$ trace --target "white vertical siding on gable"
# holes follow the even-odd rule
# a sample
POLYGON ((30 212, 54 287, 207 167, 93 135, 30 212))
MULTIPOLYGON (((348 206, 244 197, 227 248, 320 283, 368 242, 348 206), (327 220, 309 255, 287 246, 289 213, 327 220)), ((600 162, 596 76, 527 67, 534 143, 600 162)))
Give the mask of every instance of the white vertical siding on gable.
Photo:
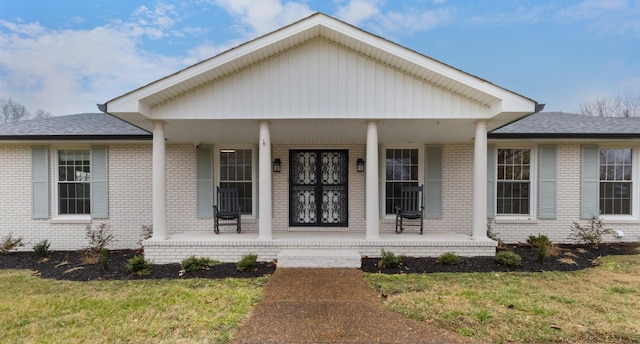
POLYGON ((489 108, 428 83, 415 76, 392 68, 387 64, 359 54, 329 42, 319 39, 302 45, 283 54, 263 61, 222 78, 208 85, 193 90, 164 103, 154 106, 152 116, 156 118, 191 118, 200 119, 215 118, 219 119, 236 118, 345 118, 470 118, 486 116, 489 108))

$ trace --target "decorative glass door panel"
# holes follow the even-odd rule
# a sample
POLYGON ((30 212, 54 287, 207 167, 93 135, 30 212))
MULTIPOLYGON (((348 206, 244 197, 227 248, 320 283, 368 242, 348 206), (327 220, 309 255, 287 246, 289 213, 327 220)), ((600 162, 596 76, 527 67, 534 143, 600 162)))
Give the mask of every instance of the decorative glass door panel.
POLYGON ((290 150, 290 174, 289 178, 290 186, 290 207, 289 226, 338 226, 343 227, 348 225, 348 150, 290 150))

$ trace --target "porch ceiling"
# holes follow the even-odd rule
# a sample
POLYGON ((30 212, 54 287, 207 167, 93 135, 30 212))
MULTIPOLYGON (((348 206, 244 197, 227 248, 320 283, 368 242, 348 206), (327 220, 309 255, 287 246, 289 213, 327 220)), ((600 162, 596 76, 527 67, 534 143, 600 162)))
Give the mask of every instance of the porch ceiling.
MULTIPOLYGON (((366 144, 366 119, 345 119, 341 120, 311 119, 302 120, 294 119, 290 120, 274 120, 270 122, 270 130, 272 144, 366 144)), ((378 139, 380 143, 463 143, 472 141, 475 134, 475 121, 471 119, 430 119, 418 120, 414 119, 402 120, 382 120, 378 122, 378 139)), ((210 144, 217 143, 257 143, 259 136, 259 122, 255 120, 167 120, 165 130, 166 139, 168 143, 210 144)), ((153 130, 149 120, 141 120, 138 125, 148 130, 153 130)), ((504 123, 500 121, 490 121, 489 130, 499 127, 504 123)))

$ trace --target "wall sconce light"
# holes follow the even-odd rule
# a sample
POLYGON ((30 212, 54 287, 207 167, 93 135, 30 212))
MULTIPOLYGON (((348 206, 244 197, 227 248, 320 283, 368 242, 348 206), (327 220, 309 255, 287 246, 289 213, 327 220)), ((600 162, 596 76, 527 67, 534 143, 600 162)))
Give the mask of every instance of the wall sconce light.
POLYGON ((358 158, 356 162, 357 172, 364 172, 365 170, 365 162, 362 158, 358 158))
POLYGON ((281 172, 281 160, 278 158, 276 158, 273 162, 273 172, 277 172, 277 173, 281 172))

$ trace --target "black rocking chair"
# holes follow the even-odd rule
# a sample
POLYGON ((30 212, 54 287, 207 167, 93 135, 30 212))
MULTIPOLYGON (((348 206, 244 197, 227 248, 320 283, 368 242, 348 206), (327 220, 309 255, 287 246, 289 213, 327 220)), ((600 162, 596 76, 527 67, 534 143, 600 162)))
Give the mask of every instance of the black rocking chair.
POLYGON ((233 225, 234 223, 228 220, 235 220, 237 234, 241 232, 241 207, 239 201, 239 194, 237 189, 233 188, 223 188, 217 187, 217 203, 214 207, 214 232, 219 235, 219 226, 224 225, 233 225), (223 220, 222 224, 220 220, 223 220))
POLYGON ((423 186, 411 186, 401 188, 400 206, 396 206, 396 227, 395 229, 396 233, 402 233, 404 229, 404 226, 419 226, 421 236, 423 233, 423 228, 424 206, 422 200, 423 186), (415 222, 419 220, 419 224, 415 222))

